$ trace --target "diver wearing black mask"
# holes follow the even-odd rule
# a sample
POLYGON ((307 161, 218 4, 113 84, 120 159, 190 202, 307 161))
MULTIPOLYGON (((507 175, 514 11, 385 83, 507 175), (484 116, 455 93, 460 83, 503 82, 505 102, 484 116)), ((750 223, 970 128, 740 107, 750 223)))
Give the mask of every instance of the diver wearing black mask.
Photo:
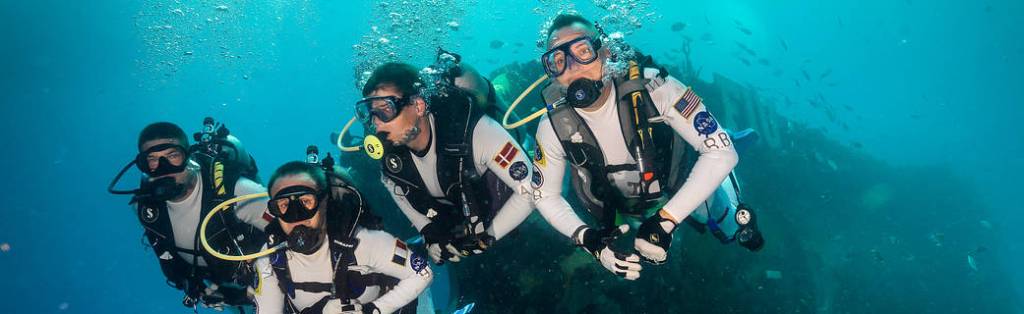
POLYGON ((267 228, 269 248, 286 242, 287 248, 258 259, 256 265, 260 280, 254 284, 257 313, 283 313, 284 308, 296 313, 414 313, 416 305, 414 301, 432 280, 432 274, 426 259, 409 250, 406 244, 380 229, 379 219, 368 211, 359 192, 340 176, 333 174, 335 167, 316 165, 319 158, 307 158, 308 162, 290 162, 280 167, 270 179, 270 190, 272 197, 267 203, 268 211, 277 219, 267 228))
POLYGON ((324 208, 328 202, 327 193, 320 192, 311 187, 300 185, 285 187, 277 192, 268 203, 268 211, 280 220, 282 227, 286 229, 288 248, 292 251, 306 255, 310 255, 322 246, 325 238, 323 231, 325 227, 323 216, 324 208))
MULTIPOLYGON (((234 150, 233 156, 245 155, 250 168, 240 169, 237 159, 225 160, 227 154, 214 153, 204 150, 206 141, 190 146, 183 130, 173 123, 160 122, 149 125, 140 133, 137 146, 139 152, 118 174, 108 187, 108 191, 114 194, 131 195, 145 237, 152 248, 170 285, 184 292, 183 305, 195 309, 200 304, 210 307, 245 306, 251 304, 243 288, 253 276, 246 272, 249 268, 240 263, 220 260, 210 255, 198 245, 197 228, 200 217, 222 201, 238 195, 264 193, 265 189, 255 181, 255 166, 236 138, 228 138, 227 129, 211 127, 210 130, 223 130, 217 139, 237 143, 223 145, 234 150), (138 188, 129 190, 115 190, 115 185, 133 167, 143 173, 138 188)), ((242 203, 225 212, 207 228, 218 231, 208 238, 210 245, 226 252, 237 250, 254 250, 263 245, 265 237, 261 232, 268 222, 263 216, 266 209, 263 201, 242 203)), ((210 125, 215 123, 211 119, 207 119, 210 125)))

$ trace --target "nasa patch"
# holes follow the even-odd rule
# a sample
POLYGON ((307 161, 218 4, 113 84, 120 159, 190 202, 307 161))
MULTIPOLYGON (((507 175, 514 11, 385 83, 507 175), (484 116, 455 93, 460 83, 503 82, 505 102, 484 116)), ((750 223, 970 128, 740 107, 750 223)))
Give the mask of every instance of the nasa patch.
POLYGON ((145 223, 154 223, 159 217, 159 213, 160 212, 155 209, 150 207, 147 207, 141 210, 140 216, 145 223))
POLYGON ((529 173, 529 169, 523 161, 517 161, 513 163, 509 169, 509 174, 515 181, 520 181, 526 178, 529 173))
POLYGON ((386 169, 392 173, 398 173, 402 171, 403 166, 401 158, 395 154, 389 154, 384 157, 385 165, 386 169))
POLYGON ((428 264, 426 260, 417 253, 413 253, 410 263, 411 268, 418 274, 424 276, 430 273, 426 269, 428 269, 428 264))
POLYGON ((711 134, 712 134, 718 130, 718 124, 716 120, 706 111, 702 111, 697 113, 694 119, 693 125, 696 131, 701 135, 706 137, 711 134))
POLYGON ((535 168, 532 175, 531 182, 533 188, 535 189, 539 189, 543 184, 544 180, 543 175, 540 169, 535 168))

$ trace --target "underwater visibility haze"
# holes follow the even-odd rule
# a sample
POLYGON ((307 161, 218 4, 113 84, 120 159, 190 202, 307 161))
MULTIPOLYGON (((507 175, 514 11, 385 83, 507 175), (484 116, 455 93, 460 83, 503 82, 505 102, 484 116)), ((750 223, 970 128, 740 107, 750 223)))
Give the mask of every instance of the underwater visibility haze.
MULTIPOLYGON (((391 0, 376 1, 244 0, 159 0, 61 1, 6 1, 0 5, 0 109, 2 116, 4 188, 0 212, 0 300, 6 313, 186 313, 181 292, 167 285, 127 196, 106 193, 110 180, 137 154, 137 135, 148 123, 175 122, 189 135, 200 130, 205 116, 223 122, 254 156, 264 180, 284 162, 304 159, 306 146, 316 145, 348 168, 390 233, 403 240, 418 234, 380 184, 378 163, 359 153, 341 153, 331 140, 351 117, 369 72, 386 61, 403 61, 422 69, 434 61, 438 48, 453 52, 493 82, 498 102, 506 106, 544 72, 539 62, 546 23, 559 13, 577 12, 651 57, 677 79, 696 90, 724 128, 757 130, 759 141, 742 152, 735 172, 742 183, 744 200, 755 206, 766 247, 755 253, 687 227, 677 229, 666 265, 645 265, 638 281, 616 278, 548 224, 537 212, 484 254, 436 268, 428 304, 418 312, 525 313, 1024 313, 1024 240, 1020 178, 1024 173, 1024 104, 1018 94, 1024 86, 1024 2, 1011 0, 717 1, 592 0, 582 1, 391 0)), ((544 105, 534 94, 515 112, 523 116, 544 105)), ((120 184, 127 188, 140 177, 134 168, 120 184)), ((533 137, 536 122, 517 131, 533 137)), ((356 125, 355 139, 365 132, 356 125)))

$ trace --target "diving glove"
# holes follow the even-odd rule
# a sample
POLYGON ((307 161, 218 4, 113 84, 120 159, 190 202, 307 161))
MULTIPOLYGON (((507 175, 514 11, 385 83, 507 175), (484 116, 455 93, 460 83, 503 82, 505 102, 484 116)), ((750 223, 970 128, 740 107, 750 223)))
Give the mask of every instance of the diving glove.
POLYGON ((348 303, 344 303, 339 299, 331 299, 324 307, 322 313, 327 314, 381 314, 380 310, 372 303, 361 304, 354 300, 348 303))
POLYGON ((615 274, 628 280, 633 280, 637 279, 642 268, 639 262, 640 258, 635 254, 625 254, 613 248, 610 244, 618 237, 628 232, 629 226, 624 224, 615 228, 598 230, 593 229, 583 226, 574 233, 573 239, 577 246, 581 247, 596 258, 601 264, 604 267, 615 274))
POLYGON ((434 263, 441 266, 445 261, 459 262, 460 252, 452 243, 452 238, 451 234, 437 223, 431 222, 424 226, 420 231, 423 236, 424 241, 427 247, 428 254, 434 263))
POLYGON ((672 233, 676 226, 675 222, 666 218, 659 214, 655 214, 645 220, 640 226, 636 234, 634 243, 636 251, 643 257, 644 261, 657 265, 663 264, 667 260, 668 250, 672 241, 672 233))

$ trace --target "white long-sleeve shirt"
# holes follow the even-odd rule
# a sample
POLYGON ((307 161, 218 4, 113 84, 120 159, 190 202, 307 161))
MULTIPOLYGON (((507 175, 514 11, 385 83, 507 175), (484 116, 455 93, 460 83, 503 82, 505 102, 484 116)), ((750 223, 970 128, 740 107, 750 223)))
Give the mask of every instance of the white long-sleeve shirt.
MULTIPOLYGON (((432 271, 424 258, 415 255, 399 240, 386 232, 359 228, 354 236, 360 241, 354 251, 356 264, 347 269, 364 274, 378 273, 401 280, 395 287, 382 295, 380 287, 374 286, 368 287, 356 300, 363 305, 371 302, 383 313, 392 313, 416 299, 432 281, 432 271)), ((317 251, 309 255, 289 251, 285 252, 292 282, 308 282, 332 284, 334 277, 329 246, 326 241, 317 251)), ((282 313, 286 305, 286 294, 279 288, 278 279, 267 256, 256 260, 256 267, 259 278, 254 300, 258 314, 282 313)), ((294 299, 289 300, 299 311, 308 307, 331 294, 328 292, 312 293, 296 289, 294 299)))
MULTIPOLYGON (((713 193, 733 169, 739 159, 728 135, 700 102, 689 108, 683 98, 688 88, 670 76, 649 93, 658 111, 672 129, 700 154, 685 182, 663 207, 679 223, 713 193)), ((535 169, 543 179, 537 189, 539 198, 536 202, 537 210, 560 232, 569 237, 579 227, 584 225, 564 198, 562 192, 562 184, 566 166, 566 154, 546 115, 539 124, 536 137, 542 156, 534 161, 535 169)), ((575 109, 592 131, 608 165, 637 164, 627 148, 619 123, 618 108, 616 101, 615 88, 611 88, 611 94, 599 110, 591 112, 575 109)), ((627 197, 638 195, 640 179, 639 172, 635 170, 608 174, 609 181, 627 197)), ((659 71, 647 68, 645 77, 654 79, 659 71)))
MULTIPOLYGON (((473 129, 473 164, 480 175, 489 170, 495 173, 500 180, 515 191, 495 216, 486 232, 499 240, 513 230, 528 217, 533 208, 532 199, 533 190, 530 184, 530 170, 529 161, 525 153, 515 140, 499 123, 489 117, 483 116, 473 129)), ((435 198, 441 198, 445 196, 437 177, 437 149, 436 132, 431 132, 431 144, 426 154, 421 157, 413 154, 412 159, 430 195, 435 198)), ((397 192, 396 183, 382 175, 382 180, 398 206, 419 231, 430 222, 430 218, 418 212, 406 197, 397 192)), ((432 130, 436 130, 434 126, 435 121, 432 114, 430 120, 432 130)))

